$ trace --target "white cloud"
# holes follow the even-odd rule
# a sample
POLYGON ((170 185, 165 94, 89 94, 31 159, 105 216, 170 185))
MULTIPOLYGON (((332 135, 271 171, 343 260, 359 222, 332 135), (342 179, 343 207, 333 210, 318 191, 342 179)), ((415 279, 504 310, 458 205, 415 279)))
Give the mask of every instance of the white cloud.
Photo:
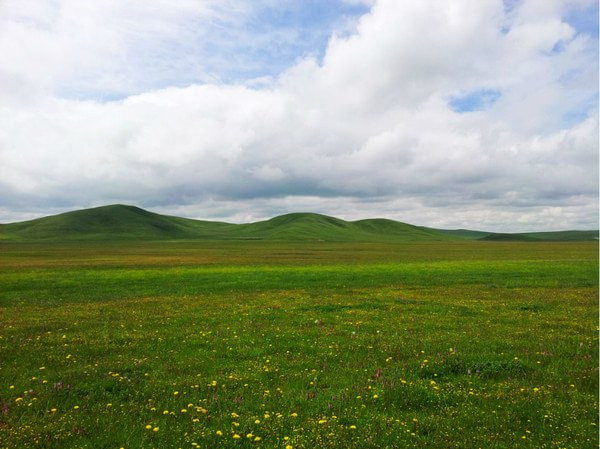
POLYGON ((86 96, 108 97, 142 91, 172 78, 174 70, 185 70, 187 81, 198 80, 202 72, 202 62, 191 59, 196 40, 203 37, 193 26, 214 16, 210 0, 198 1, 185 0, 174 3, 161 0, 149 2, 123 2, 115 0, 105 0, 94 2, 82 2, 74 0, 63 0, 59 2, 24 2, 9 0, 0 4, 0 51, 11 64, 3 64, 3 76, 18 75, 37 96, 41 92, 56 93, 74 98, 86 96))
POLYGON ((597 227, 598 120, 597 93, 597 59, 594 37, 577 34, 562 18, 571 3, 529 1, 508 12, 501 1, 404 2, 378 0, 351 35, 332 36, 322 61, 307 55, 277 77, 250 84, 204 83, 181 87, 188 74, 173 82, 176 87, 155 89, 156 85, 184 68, 199 78, 206 77, 201 62, 190 59, 190 43, 203 32, 186 28, 223 12, 210 2, 151 3, 152 7, 108 2, 68 4, 68 15, 54 9, 32 10, 22 3, 9 3, 0 9, 0 47, 7 62, 0 71, 0 124, 0 216, 22 218, 28 211, 50 211, 122 201, 189 216, 247 221, 290 211, 311 210, 347 218, 385 216, 422 225, 510 230, 597 227), (451 97, 482 89, 497 89, 502 96, 486 110, 460 114, 447 105, 451 97), (122 100, 105 102, 59 97, 67 84, 74 90, 99 93, 135 92, 122 100), (120 57, 131 60, 132 70, 123 72, 120 57), (19 89, 17 79, 27 74, 26 88, 19 89), (131 49, 146 48, 146 54, 130 56, 131 49), (177 42, 172 59, 165 45, 177 42), (19 38, 27 43, 22 49, 12 48, 19 38), (66 35, 52 30, 74 26, 66 35), (564 119, 575 111, 581 120, 564 119))

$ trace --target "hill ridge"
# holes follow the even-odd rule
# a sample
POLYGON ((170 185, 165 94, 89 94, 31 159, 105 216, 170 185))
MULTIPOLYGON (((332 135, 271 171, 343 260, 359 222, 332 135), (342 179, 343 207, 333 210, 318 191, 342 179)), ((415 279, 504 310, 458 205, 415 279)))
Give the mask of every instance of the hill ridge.
POLYGON ((25 221, 0 225, 0 241, 16 241, 39 240, 51 241, 92 240, 126 240, 130 239, 147 240, 195 239, 214 240, 260 240, 366 242, 439 241, 481 240, 496 241, 549 241, 572 240, 598 240, 598 231, 572 231, 517 233, 494 233, 464 229, 456 230, 445 230, 413 225, 385 218, 373 218, 351 221, 312 212, 295 212, 281 215, 253 223, 237 224, 223 222, 199 220, 155 213, 134 205, 122 204, 111 204, 86 209, 82 209, 25 221))

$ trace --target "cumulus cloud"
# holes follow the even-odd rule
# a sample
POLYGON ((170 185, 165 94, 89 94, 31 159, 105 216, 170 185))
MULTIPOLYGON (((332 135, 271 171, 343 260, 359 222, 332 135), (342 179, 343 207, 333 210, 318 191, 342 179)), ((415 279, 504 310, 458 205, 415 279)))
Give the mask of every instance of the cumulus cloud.
MULTIPOLYGON (((121 201, 197 218, 249 221, 291 211, 310 210, 348 218, 383 216, 423 225, 480 228, 500 231, 597 227, 598 158, 597 37, 579 31, 564 18, 575 9, 589 8, 589 2, 525 1, 509 7, 502 1, 403 2, 379 0, 356 23, 352 33, 332 33, 322 58, 309 53, 277 75, 258 82, 225 83, 212 81, 188 45, 202 35, 202 24, 225 14, 210 2, 178 2, 176 9, 157 0, 147 7, 97 2, 89 23, 78 23, 78 18, 91 16, 71 4, 56 16, 14 2, 1 10, 0 47, 9 62, 0 72, 0 99, 0 213, 12 220, 31 214, 121 201), (490 91, 498 92, 493 101, 472 110, 453 107, 453 99, 490 91), (121 58, 145 48, 131 59, 131 71, 123 71, 121 58), (32 43, 22 51, 13 45, 22 37, 32 43), (138 17, 144 18, 123 37, 121 31, 138 17), (122 95, 118 100, 99 99, 103 93, 122 95), (164 48, 173 44, 172 59, 164 48), (80 48, 94 49, 83 57, 80 48)), ((231 12, 244 3, 228 2, 231 12)))

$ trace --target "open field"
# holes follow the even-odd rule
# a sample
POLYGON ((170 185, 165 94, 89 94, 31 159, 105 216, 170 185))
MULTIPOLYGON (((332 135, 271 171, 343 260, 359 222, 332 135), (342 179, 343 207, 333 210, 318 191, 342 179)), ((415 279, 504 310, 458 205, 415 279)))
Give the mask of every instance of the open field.
POLYGON ((403 243, 229 242, 168 242, 0 243, 0 448, 194 448, 396 448, 592 448, 598 446, 598 242, 532 243, 465 241, 403 243))

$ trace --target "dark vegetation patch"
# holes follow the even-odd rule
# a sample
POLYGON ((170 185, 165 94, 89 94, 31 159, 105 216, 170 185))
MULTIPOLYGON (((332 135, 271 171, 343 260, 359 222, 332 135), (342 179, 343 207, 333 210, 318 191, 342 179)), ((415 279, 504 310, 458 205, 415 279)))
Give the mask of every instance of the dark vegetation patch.
POLYGON ((378 302, 369 301, 365 302, 359 302, 352 304, 328 304, 305 306, 300 307, 299 310, 304 311, 310 311, 328 313, 337 313, 350 310, 363 310, 368 311, 375 310, 388 309, 385 305, 378 302))

